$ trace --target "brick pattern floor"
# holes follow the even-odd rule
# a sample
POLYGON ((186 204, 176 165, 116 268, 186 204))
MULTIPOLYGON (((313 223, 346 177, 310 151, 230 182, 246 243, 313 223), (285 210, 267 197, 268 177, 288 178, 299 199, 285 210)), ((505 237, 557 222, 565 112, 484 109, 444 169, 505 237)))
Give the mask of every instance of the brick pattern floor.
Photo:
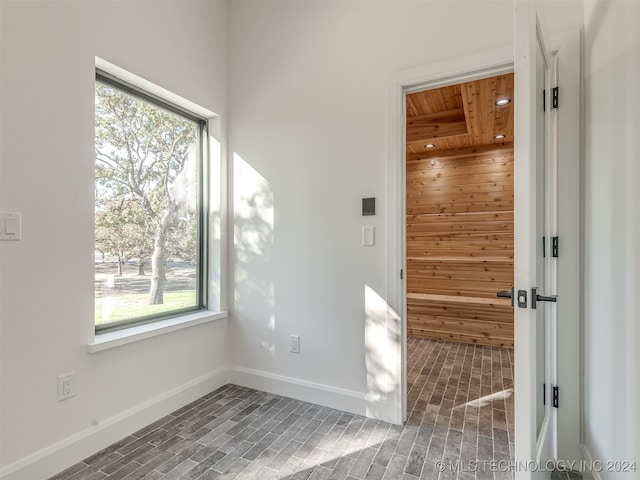
MULTIPOLYGON (((512 462, 514 453, 514 427, 513 350, 509 349, 456 343, 437 340, 410 337, 408 341, 408 427, 416 427, 443 445, 443 459, 445 463, 456 462, 463 466, 471 462, 494 462, 496 470, 512 462)), ((461 479, 472 478, 472 475, 457 475, 461 479)), ((510 478, 497 473, 496 478, 510 478)), ((435 457, 428 457, 433 462, 435 457)))
POLYGON ((411 337, 408 343, 408 420, 405 426, 398 426, 316 405, 235 385, 227 385, 201 398, 97 453, 52 478, 56 480, 146 479, 333 480, 512 479, 511 473, 498 471, 501 464, 508 465, 513 451, 513 350, 469 345, 411 337), (478 468, 473 468, 471 462, 478 462, 478 468))

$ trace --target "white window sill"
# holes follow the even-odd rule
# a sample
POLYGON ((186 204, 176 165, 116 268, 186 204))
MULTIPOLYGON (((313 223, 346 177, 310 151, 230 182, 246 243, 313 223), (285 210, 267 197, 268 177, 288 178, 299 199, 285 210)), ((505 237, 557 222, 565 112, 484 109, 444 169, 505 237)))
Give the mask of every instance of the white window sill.
POLYGON ((146 339, 190 327, 218 320, 227 318, 227 312, 212 312, 206 311, 186 315, 111 332, 96 335, 94 341, 87 345, 87 352, 93 353, 146 339))

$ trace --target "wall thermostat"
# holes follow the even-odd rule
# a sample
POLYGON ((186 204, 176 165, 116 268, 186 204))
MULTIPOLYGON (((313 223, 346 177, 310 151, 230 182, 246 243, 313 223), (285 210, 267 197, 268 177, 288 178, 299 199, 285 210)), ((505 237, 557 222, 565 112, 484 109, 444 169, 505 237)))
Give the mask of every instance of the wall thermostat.
POLYGON ((375 197, 373 198, 363 198, 362 201, 362 215, 365 216, 375 215, 375 197))

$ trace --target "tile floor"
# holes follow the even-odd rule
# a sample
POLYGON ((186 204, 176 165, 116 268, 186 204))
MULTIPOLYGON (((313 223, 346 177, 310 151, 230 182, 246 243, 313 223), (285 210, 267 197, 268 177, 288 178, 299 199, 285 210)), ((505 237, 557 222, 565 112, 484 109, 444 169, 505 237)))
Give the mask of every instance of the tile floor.
POLYGON ((408 423, 404 426, 397 426, 301 401, 228 384, 125 438, 55 476, 54 480, 148 479, 335 480, 495 479, 512 479, 511 472, 503 471, 513 457, 513 351, 507 349, 484 347, 411 337, 408 346, 408 423))

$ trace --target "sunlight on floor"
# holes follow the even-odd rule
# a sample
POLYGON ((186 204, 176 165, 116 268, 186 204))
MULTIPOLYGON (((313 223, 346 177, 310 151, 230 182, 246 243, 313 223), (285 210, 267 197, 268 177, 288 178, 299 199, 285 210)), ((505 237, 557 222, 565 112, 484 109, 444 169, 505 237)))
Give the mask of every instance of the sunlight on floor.
POLYGON ((505 390, 488 395, 479 398, 454 407, 454 409, 463 409, 467 406, 472 406, 479 407, 487 405, 491 405, 493 401, 500 400, 505 400, 510 397, 514 394, 514 388, 510 388, 505 390))

